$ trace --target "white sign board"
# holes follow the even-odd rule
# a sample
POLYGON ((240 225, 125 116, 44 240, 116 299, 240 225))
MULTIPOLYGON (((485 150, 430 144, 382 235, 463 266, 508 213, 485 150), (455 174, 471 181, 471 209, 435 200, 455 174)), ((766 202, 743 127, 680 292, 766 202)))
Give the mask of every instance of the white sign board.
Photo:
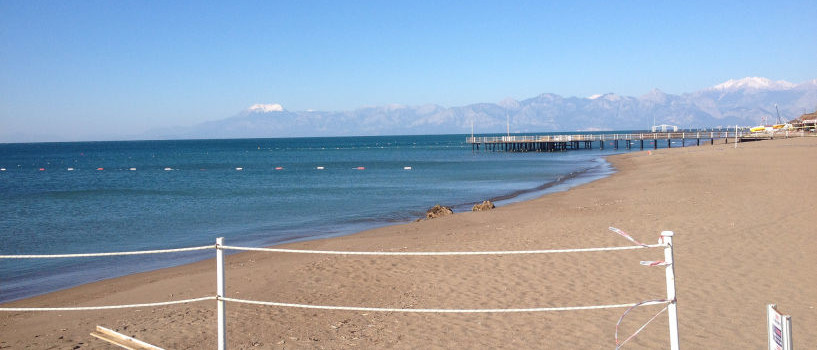
POLYGON ((776 309, 776 305, 772 304, 767 305, 767 320, 768 342, 768 350, 792 350, 791 321, 791 316, 782 314, 776 309))

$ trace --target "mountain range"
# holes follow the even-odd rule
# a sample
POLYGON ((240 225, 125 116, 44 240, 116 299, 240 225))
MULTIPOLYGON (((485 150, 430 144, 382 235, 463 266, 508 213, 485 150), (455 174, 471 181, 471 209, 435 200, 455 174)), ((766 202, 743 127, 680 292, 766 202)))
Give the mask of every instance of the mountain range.
POLYGON ((418 106, 393 105, 361 108, 351 111, 289 111, 279 104, 256 104, 232 117, 181 128, 151 130, 144 137, 157 139, 287 137, 437 134, 469 134, 473 129, 476 134, 504 133, 508 124, 512 133, 624 130, 645 130, 656 124, 668 124, 688 129, 759 125, 764 116, 770 124, 778 118, 777 106, 781 119, 790 120, 817 109, 817 79, 799 84, 754 77, 736 80, 732 80, 695 92, 678 95, 668 94, 656 89, 638 97, 623 96, 612 93, 587 97, 564 97, 549 93, 523 100, 508 99, 495 103, 479 103, 457 107, 445 107, 433 104, 418 106))

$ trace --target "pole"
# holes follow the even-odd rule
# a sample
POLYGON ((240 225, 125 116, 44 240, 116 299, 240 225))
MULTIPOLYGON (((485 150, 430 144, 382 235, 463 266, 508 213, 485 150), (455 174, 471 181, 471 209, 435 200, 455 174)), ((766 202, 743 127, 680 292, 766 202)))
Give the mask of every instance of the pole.
POLYGON ((792 350, 793 348, 792 337, 792 325, 791 316, 789 315, 784 315, 783 318, 783 323, 785 339, 786 349, 788 350, 792 350))
POLYGON ((771 350, 775 349, 774 334, 773 324, 774 324, 775 304, 767 304, 767 334, 768 332, 767 340, 767 345, 768 345, 767 349, 771 350))
POLYGON ((679 350, 680 348, 678 330, 678 324, 676 298, 674 267, 672 237, 675 234, 671 231, 663 231, 661 234, 661 243, 666 244, 664 251, 666 267, 667 300, 671 300, 667 308, 669 320, 670 346, 670 350, 679 350))
POLYGON ((222 299, 225 295, 224 263, 224 259, 222 247, 224 244, 224 237, 220 237, 216 239, 217 257, 217 310, 218 344, 218 350, 226 350, 226 334, 225 330, 226 326, 225 307, 225 301, 222 299))
POLYGON ((739 142, 738 135, 738 127, 740 126, 736 125, 735 138, 735 143, 734 148, 737 148, 737 143, 739 142))

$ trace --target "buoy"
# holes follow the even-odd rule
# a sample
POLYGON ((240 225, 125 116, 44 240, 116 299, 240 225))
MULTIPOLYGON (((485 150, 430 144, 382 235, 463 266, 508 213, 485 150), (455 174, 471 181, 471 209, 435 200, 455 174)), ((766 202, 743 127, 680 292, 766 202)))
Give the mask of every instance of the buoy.
POLYGON ((101 167, 100 167, 95 170, 99 171, 103 171, 105 169, 101 167))
POLYGON ((39 171, 45 171, 45 168, 39 168, 39 171))
POLYGON ((322 166, 319 166, 315 168, 318 170, 322 170, 326 169, 322 166))
POLYGON ((410 166, 406 166, 402 168, 405 170, 412 170, 412 167, 410 166))
POLYGON ((359 166, 354 169, 358 170, 365 170, 365 167, 361 166, 359 166))
POLYGON ((276 169, 274 170, 283 170, 283 167, 279 166, 274 168, 276 169))
POLYGON ((234 169, 237 171, 241 171, 244 169, 242 167, 238 167, 234 169))

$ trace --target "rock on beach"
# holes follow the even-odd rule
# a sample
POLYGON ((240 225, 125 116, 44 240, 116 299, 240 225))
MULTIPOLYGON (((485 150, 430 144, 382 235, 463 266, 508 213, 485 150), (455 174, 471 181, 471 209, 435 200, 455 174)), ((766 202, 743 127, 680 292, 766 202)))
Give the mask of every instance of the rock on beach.
POLYGON ((453 210, 451 208, 443 206, 442 206, 438 204, 426 211, 426 219, 431 219, 446 216, 453 214, 453 210))
POLYGON ((495 208, 495 206, 491 201, 487 200, 480 203, 478 203, 473 206, 472 211, 481 211, 490 210, 495 208))

